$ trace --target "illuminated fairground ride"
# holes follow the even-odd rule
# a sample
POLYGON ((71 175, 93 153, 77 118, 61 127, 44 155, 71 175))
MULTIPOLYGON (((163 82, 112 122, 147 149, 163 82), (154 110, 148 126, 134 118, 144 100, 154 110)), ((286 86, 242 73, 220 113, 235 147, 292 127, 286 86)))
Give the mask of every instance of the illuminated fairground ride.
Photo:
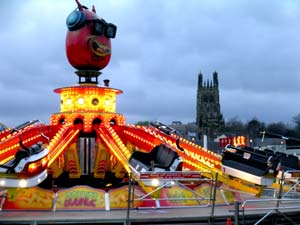
MULTIPOLYGON (((129 174, 133 174, 137 179, 147 172, 157 172, 161 174, 168 171, 206 171, 214 175, 218 173, 218 180, 232 188, 255 194, 261 193, 263 187, 272 184, 276 176, 272 155, 256 153, 247 149, 232 147, 228 146, 222 156, 195 144, 179 136, 169 127, 160 123, 151 123, 151 126, 138 126, 125 124, 125 116, 116 113, 116 97, 123 91, 109 87, 109 81, 105 80, 103 86, 98 85, 99 70, 103 69, 109 62, 111 54, 111 44, 110 39, 115 37, 117 28, 114 24, 108 23, 103 19, 97 17, 95 7, 91 10, 77 2, 78 8, 69 15, 66 22, 68 29, 66 41, 66 52, 70 64, 78 70, 79 84, 54 90, 60 97, 60 112, 53 114, 50 120, 50 125, 43 124, 38 121, 30 121, 11 129, 6 129, 0 133, 0 187, 28 187, 42 185, 52 188, 77 183, 107 185, 115 181, 120 182, 126 180, 129 174), (257 164, 261 166, 254 171, 257 164), (249 159, 254 159, 250 163, 249 159)), ((140 181, 139 185, 147 185, 140 181)))

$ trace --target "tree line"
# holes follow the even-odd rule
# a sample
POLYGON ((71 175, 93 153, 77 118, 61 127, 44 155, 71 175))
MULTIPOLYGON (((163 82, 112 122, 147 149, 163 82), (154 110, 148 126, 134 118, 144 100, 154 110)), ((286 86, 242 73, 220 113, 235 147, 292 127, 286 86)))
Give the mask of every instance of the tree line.
POLYGON ((300 138, 300 113, 298 114, 292 118, 292 124, 289 124, 281 122, 276 122, 266 123, 259 120, 255 117, 247 122, 243 122, 236 117, 232 118, 225 122, 225 126, 224 127, 221 131, 229 135, 235 136, 236 135, 246 135, 250 138, 256 138, 261 137, 260 132, 263 131, 267 131, 273 133, 296 138, 300 138))
MULTIPOLYGON (((246 135, 249 139, 261 138, 260 132, 265 131, 281 135, 300 139, 300 113, 292 118, 292 123, 290 124, 282 122, 276 122, 266 123, 260 120, 255 117, 247 122, 240 121, 237 116, 225 121, 224 127, 218 129, 218 135, 222 134, 226 134, 228 136, 233 136, 246 135)), ((136 123, 136 125, 149 126, 150 122, 148 121, 140 121, 136 123)))

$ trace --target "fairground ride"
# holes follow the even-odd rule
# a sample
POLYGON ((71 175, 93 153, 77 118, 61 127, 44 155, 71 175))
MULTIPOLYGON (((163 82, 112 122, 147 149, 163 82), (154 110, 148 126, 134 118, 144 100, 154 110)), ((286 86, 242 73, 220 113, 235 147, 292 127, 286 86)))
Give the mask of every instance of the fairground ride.
MULTIPOLYGON (((13 128, 8 128, 0 132, 0 187, 28 187, 40 185, 50 188, 74 183, 89 182, 96 186, 106 185, 115 182, 126 181, 130 173, 138 179, 143 174, 152 171, 162 173, 169 171, 205 171, 218 176, 219 181, 232 188, 257 195, 261 193, 264 187, 272 184, 276 177, 276 173, 270 173, 268 166, 271 162, 271 155, 262 155, 243 149, 228 147, 224 153, 224 157, 179 136, 169 127, 156 121, 149 126, 129 125, 125 123, 125 118, 122 114, 116 113, 116 97, 123 91, 109 87, 109 81, 105 80, 103 85, 99 85, 98 78, 103 68, 109 63, 111 55, 111 39, 116 38, 117 26, 98 17, 94 5, 91 11, 77 1, 77 9, 71 12, 66 21, 68 29, 66 40, 66 49, 67 57, 71 65, 77 69, 76 73, 79 79, 78 85, 59 88, 53 91, 60 95, 60 112, 55 113, 51 116, 49 125, 41 123, 37 120, 30 121, 13 128), (252 173, 253 162, 264 164, 264 173, 252 173), (252 159, 256 157, 260 159, 247 164, 247 159, 252 159)), ((139 184, 143 187, 148 186, 140 180, 139 184)))

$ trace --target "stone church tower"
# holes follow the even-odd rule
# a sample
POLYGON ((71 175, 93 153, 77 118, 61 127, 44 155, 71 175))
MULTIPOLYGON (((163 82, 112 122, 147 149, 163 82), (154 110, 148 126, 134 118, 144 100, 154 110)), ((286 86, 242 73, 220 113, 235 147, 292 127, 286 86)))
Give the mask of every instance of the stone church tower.
POLYGON ((203 82, 203 75, 199 72, 198 78, 197 101, 197 109, 196 122, 198 130, 200 140, 203 136, 203 135, 207 135, 209 140, 214 139, 219 131, 224 127, 224 120, 220 110, 219 93, 218 77, 218 73, 214 71, 213 76, 213 81, 208 80, 203 82))

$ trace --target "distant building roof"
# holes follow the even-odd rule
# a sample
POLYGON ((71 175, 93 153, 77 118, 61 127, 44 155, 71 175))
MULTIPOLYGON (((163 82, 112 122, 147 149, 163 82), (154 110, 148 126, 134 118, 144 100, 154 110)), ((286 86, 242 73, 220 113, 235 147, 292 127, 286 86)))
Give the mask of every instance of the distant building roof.
POLYGON ((261 138, 257 138, 253 140, 253 144, 254 146, 273 145, 284 145, 285 143, 285 141, 281 139, 275 138, 264 138, 263 143, 261 138))
POLYGON ((172 121, 172 125, 182 125, 182 122, 180 121, 172 121))
POLYGON ((8 128, 7 126, 0 122, 0 132, 8 128))

